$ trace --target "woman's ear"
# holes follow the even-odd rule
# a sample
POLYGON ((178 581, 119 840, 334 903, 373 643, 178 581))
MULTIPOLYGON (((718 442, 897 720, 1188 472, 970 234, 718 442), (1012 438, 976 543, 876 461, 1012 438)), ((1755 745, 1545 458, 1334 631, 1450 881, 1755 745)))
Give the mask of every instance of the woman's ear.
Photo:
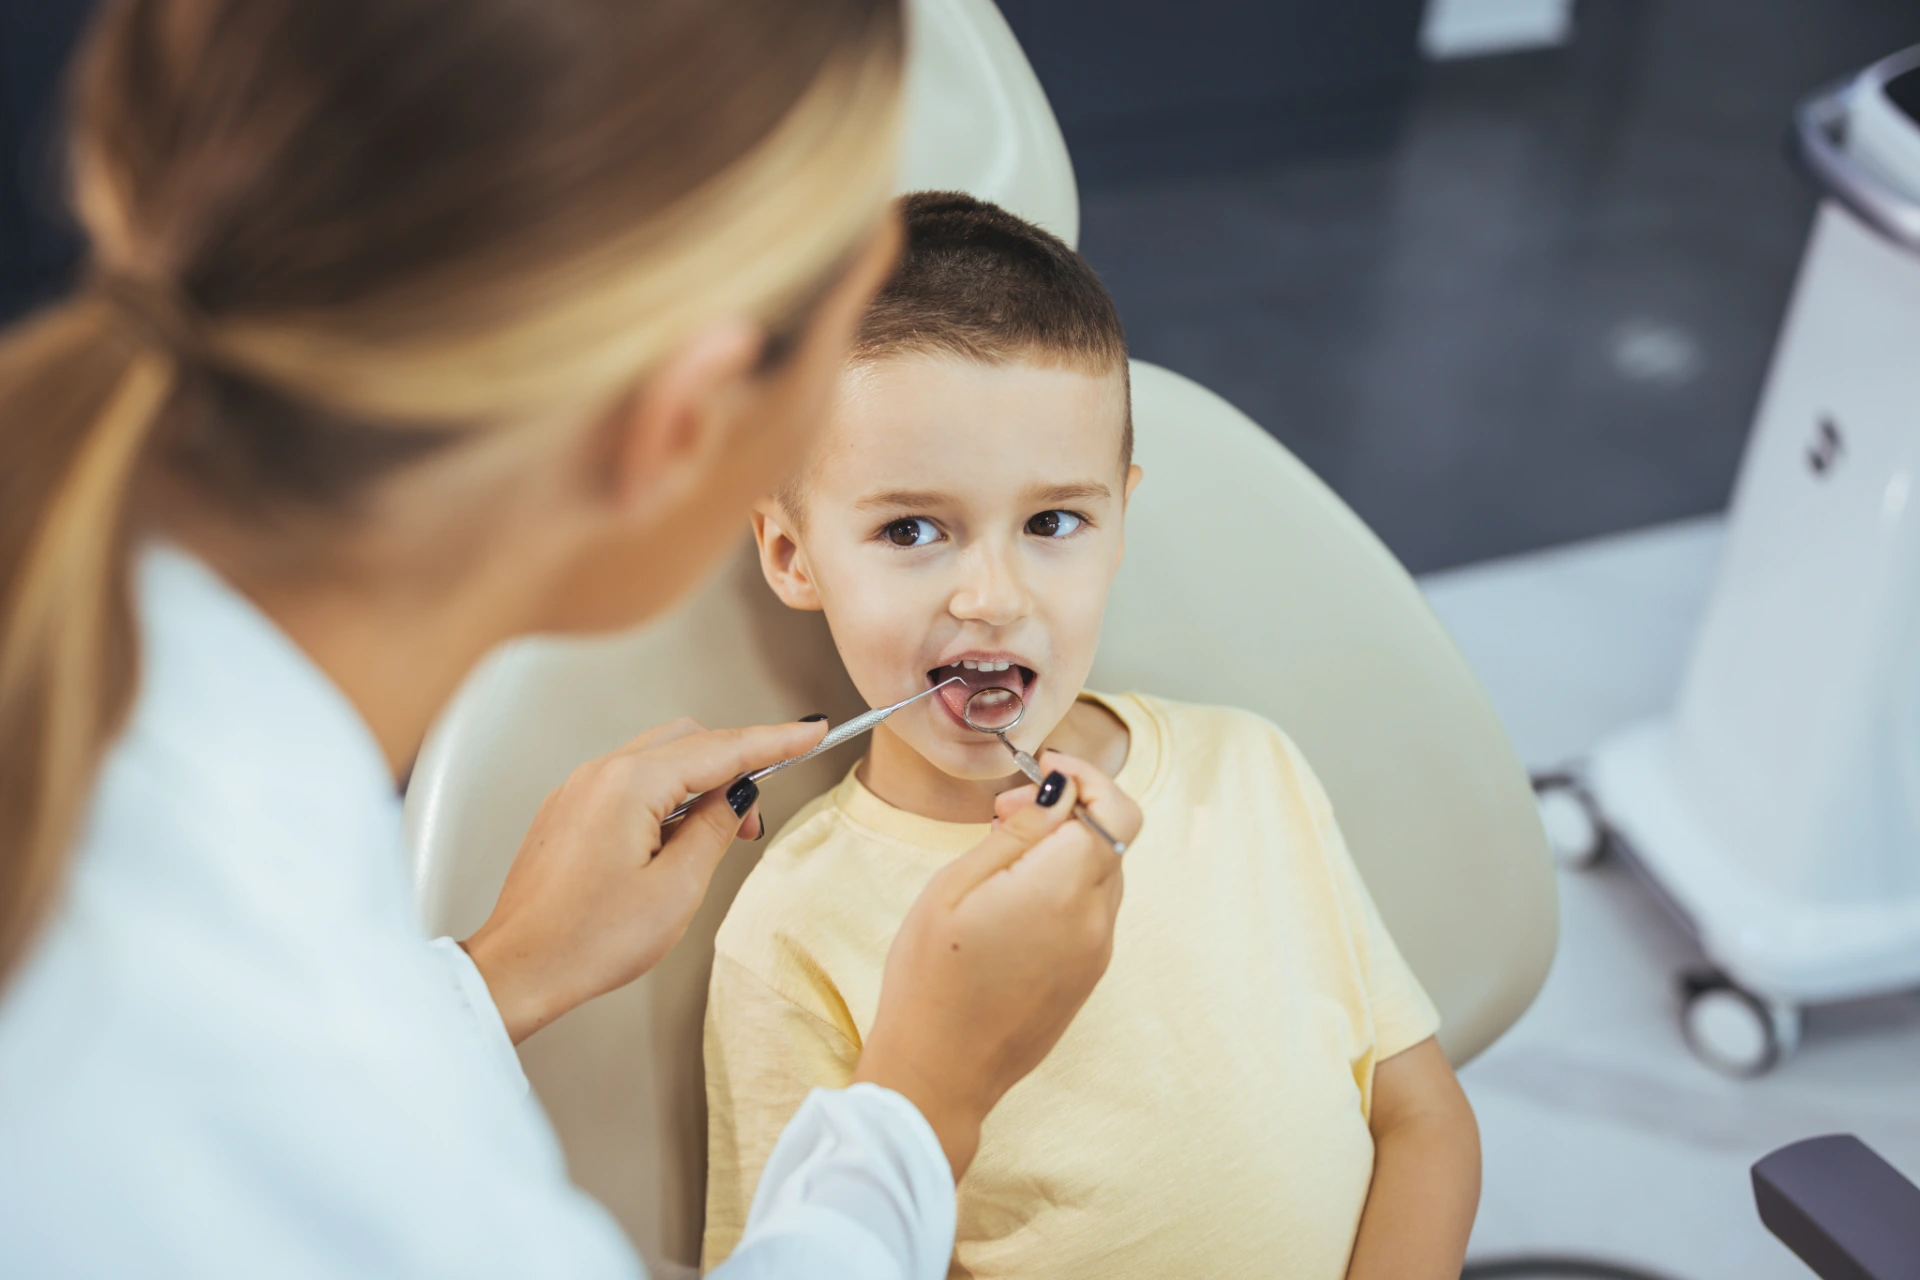
POLYGON ((802 547, 789 526, 792 522, 778 499, 766 499, 753 509, 751 520, 763 575, 777 597, 789 607, 800 610, 819 611, 823 606, 802 547))
POLYGON ((711 475, 737 443, 739 419, 764 338, 758 327, 740 320, 724 320, 697 331, 670 354, 602 421, 602 445, 588 464, 617 506, 651 524, 664 511, 675 509, 687 495, 710 485, 711 475))

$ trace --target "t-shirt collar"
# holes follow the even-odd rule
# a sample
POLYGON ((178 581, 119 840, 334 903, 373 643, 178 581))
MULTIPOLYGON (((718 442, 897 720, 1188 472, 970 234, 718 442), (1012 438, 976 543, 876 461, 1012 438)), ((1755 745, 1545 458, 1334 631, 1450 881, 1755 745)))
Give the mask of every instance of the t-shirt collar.
MULTIPOLYGON (((969 850, 988 834, 991 825, 944 822, 900 809, 877 796, 859 780, 857 765, 834 790, 833 802, 846 819, 891 840, 944 861, 969 850)), ((1106 707, 1125 723, 1130 737, 1128 758, 1114 780, 1120 790, 1140 801, 1157 777, 1162 746, 1160 727, 1137 698, 1082 691, 1081 697, 1106 707)))

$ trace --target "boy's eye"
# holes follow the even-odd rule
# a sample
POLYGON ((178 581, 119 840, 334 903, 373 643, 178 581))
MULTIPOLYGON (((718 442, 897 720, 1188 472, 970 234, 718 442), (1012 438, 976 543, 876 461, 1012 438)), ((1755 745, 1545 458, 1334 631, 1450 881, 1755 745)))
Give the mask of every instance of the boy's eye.
POLYGON ((883 528, 882 534, 892 544, 901 547, 926 546, 939 538, 939 530, 931 521, 920 517, 911 517, 892 521, 883 528))
POLYGON ((1082 523, 1082 518, 1070 512, 1051 510, 1034 515, 1027 523, 1025 531, 1036 536, 1048 538, 1064 537, 1074 532, 1082 523))

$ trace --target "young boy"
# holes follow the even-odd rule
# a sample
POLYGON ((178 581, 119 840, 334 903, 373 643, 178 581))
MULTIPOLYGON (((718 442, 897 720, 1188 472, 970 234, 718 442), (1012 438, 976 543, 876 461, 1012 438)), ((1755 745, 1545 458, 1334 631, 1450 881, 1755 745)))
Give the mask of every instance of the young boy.
POLYGON ((749 878, 719 933, 706 1030, 711 1152, 705 1262, 711 1268, 737 1244, 761 1169, 782 1127, 811 1088, 847 1085, 874 1013, 886 954, 898 924, 932 873, 985 836, 997 793, 1024 784, 1003 744, 962 724, 967 690, 1013 688, 1028 709, 1012 740, 1077 756, 1108 772, 1145 814, 1125 862, 1127 885, 1109 972, 1055 1049, 992 1113, 960 1186, 954 1277, 1457 1278, 1478 1192, 1478 1136, 1464 1097, 1433 1038, 1437 1014, 1396 950, 1356 873, 1318 780, 1282 733, 1248 712, 1086 692, 1108 588, 1121 560, 1124 509, 1135 486, 1125 342, 1111 301, 1085 261, 1043 231, 963 194, 927 193, 906 199, 904 260, 866 320, 825 434, 802 475, 754 516, 765 576, 789 607, 824 610, 852 681, 871 705, 891 703, 958 674, 966 683, 897 714, 875 731, 859 767, 785 827, 749 878))

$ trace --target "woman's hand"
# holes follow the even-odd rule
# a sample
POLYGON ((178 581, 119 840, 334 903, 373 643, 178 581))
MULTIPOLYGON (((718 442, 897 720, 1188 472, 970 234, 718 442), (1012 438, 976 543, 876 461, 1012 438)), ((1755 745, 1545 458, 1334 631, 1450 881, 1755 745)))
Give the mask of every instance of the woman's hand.
POLYGON ((1120 858, 1072 814, 1076 799, 1121 842, 1132 842, 1142 821, 1138 807, 1092 766, 1057 752, 1047 752, 1042 766, 1065 776, 1045 788, 1053 804, 1040 804, 1032 786, 1000 796, 993 830, 981 844, 937 872, 906 917, 889 953, 876 1017, 853 1079, 887 1086, 912 1101, 937 1132, 958 1181, 974 1155, 983 1119, 1009 1088, 1034 1068, 1057 1042, 1107 967, 1123 885, 1120 858))
POLYGON ((714 731, 685 718, 643 734, 618 750, 582 765, 544 801, 510 869, 496 906, 486 923, 463 944, 484 978, 515 1044, 584 1001, 627 984, 653 966, 680 939, 707 890, 714 868, 737 834, 763 834, 754 806, 759 790, 750 781, 725 794, 736 777, 813 747, 826 731, 825 721, 714 731), (660 821, 691 793, 707 793, 661 846, 660 821))

